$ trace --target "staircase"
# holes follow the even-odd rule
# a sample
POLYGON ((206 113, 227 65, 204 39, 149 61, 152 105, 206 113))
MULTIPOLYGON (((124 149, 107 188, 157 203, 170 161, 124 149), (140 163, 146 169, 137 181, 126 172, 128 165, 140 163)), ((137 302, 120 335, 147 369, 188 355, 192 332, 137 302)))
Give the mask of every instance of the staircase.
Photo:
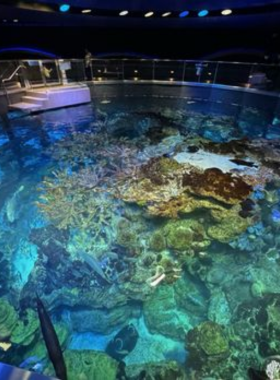
POLYGON ((18 110, 23 111, 28 113, 65 107, 88 103, 91 102, 91 97, 90 90, 88 86, 83 84, 67 86, 60 86, 36 89, 37 90, 27 90, 21 98, 20 102, 13 103, 9 106, 10 110, 18 110))
POLYGON ((38 92, 31 90, 26 92, 26 93, 27 94, 22 97, 21 102, 12 104, 9 108, 13 110, 17 109, 18 110, 28 111, 31 112, 38 111, 44 109, 48 101, 48 94, 37 91, 38 92))
POLYGON ((21 84, 17 81, 12 80, 10 81, 9 81, 5 83, 5 87, 7 91, 7 92, 11 92, 18 91, 20 88, 21 90, 21 84))

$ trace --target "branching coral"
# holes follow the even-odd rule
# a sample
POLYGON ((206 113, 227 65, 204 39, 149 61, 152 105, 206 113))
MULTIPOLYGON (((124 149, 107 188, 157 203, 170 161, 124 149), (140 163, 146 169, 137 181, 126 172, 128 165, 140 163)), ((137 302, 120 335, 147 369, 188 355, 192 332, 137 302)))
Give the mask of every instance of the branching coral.
POLYGON ((86 187, 79 185, 79 179, 75 176, 69 175, 65 172, 54 173, 54 177, 50 177, 44 180, 41 189, 40 202, 37 202, 37 205, 42 211, 58 228, 63 229, 71 227, 81 229, 94 231, 94 237, 102 233, 103 229, 111 224, 112 216, 117 206, 107 194, 102 194, 98 192, 98 188, 94 187, 86 187))

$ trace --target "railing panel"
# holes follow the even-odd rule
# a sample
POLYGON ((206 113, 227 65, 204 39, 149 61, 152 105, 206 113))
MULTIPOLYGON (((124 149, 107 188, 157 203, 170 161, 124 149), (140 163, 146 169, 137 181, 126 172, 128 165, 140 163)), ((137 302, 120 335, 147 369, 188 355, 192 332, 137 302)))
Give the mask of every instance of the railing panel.
POLYGON ((122 60, 93 60, 92 63, 92 70, 93 80, 122 80, 123 78, 123 67, 122 60))
POLYGON ((220 63, 219 65, 219 69, 217 73, 216 83, 219 84, 229 85, 243 87, 248 87, 249 79, 251 72, 251 68, 253 67, 249 64, 231 63, 220 63))
POLYGON ((258 64, 254 64, 251 71, 249 81, 250 86, 248 87, 269 91, 280 91, 280 71, 279 66, 272 65, 258 64))
POLYGON ((61 79, 57 61, 55 60, 42 60, 41 63, 41 71, 46 85, 54 85, 61 84, 61 79))
POLYGON ((151 60, 125 60, 123 61, 124 73, 124 79, 127 80, 153 80, 154 78, 154 62, 151 60))
POLYGON ((82 60, 64 60, 62 64, 61 62, 60 65, 61 70, 65 69, 66 76, 68 84, 69 83, 80 82, 85 80, 85 72, 84 61, 82 60))
POLYGON ((0 61, 0 81, 9 77, 19 65, 25 65, 13 77, 12 82, 18 82, 18 87, 34 87, 91 81, 126 80, 140 81, 143 80, 153 80, 171 82, 179 82, 183 81, 188 82, 210 84, 217 84, 251 88, 258 90, 272 91, 276 92, 280 92, 280 65, 274 65, 250 63, 224 62, 202 61, 157 60, 145 59, 92 59, 90 67, 85 67, 85 61, 81 59, 39 60, 22 60, 0 61))
POLYGON ((26 60, 24 61, 23 61, 25 68, 25 75, 30 84, 31 87, 36 86, 41 86, 45 85, 44 79, 42 74, 40 61, 36 60, 26 60))
POLYGON ((155 61, 154 78, 156 80, 162 80, 171 82, 174 81, 181 81, 183 80, 184 68, 184 62, 182 61, 162 61, 158 60, 160 61, 155 61))
POLYGON ((199 82, 199 71, 201 63, 202 62, 187 62, 186 60, 185 64, 184 75, 184 81, 191 82, 199 82))

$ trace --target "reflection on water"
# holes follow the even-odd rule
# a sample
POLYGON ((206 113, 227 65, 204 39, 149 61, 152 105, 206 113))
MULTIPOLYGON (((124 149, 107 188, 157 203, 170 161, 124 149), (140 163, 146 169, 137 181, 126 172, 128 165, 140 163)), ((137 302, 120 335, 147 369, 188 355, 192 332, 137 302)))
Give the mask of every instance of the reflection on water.
POLYGON ((55 375, 42 339, 36 307, 36 293, 40 296, 52 318, 64 354, 69 380, 100 379, 245 379, 259 371, 278 371, 280 347, 279 227, 280 223, 280 139, 280 119, 251 108, 227 107, 216 109, 211 104, 165 99, 152 100, 131 98, 60 110, 32 116, 17 117, 2 125, 0 137, 0 256, 1 272, 0 295, 0 361, 50 375, 55 375))

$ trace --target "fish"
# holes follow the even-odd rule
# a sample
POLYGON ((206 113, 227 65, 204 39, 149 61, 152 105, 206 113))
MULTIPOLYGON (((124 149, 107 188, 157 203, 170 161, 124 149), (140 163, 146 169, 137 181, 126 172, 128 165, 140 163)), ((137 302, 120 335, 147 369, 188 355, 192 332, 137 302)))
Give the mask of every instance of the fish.
POLYGON ((105 282, 109 284, 111 283, 109 279, 106 276, 100 264, 97 259, 96 259, 92 256, 84 252, 80 252, 79 254, 81 259, 89 265, 91 269, 101 277, 105 282))
POLYGON ((17 212, 19 207, 18 202, 19 194, 24 190, 24 186, 22 185, 21 185, 14 194, 10 197, 6 203, 6 211, 7 221, 8 219, 9 223, 13 223, 17 218, 17 212))
POLYGON ((107 104, 111 103, 111 101, 106 99, 104 100, 103 100, 99 103, 103 104, 107 104))
POLYGON ((50 359, 52 363, 55 370, 56 376, 61 380, 67 380, 67 372, 65 363, 61 347, 56 333, 50 317, 47 312, 43 303, 37 294, 36 302, 37 304, 37 310, 40 322, 41 329, 44 340, 48 353, 50 359))
POLYGON ((136 329, 133 324, 129 324, 120 330, 112 340, 108 344, 105 351, 108 355, 112 357, 116 360, 121 361, 134 349, 137 343, 139 335, 136 329))

